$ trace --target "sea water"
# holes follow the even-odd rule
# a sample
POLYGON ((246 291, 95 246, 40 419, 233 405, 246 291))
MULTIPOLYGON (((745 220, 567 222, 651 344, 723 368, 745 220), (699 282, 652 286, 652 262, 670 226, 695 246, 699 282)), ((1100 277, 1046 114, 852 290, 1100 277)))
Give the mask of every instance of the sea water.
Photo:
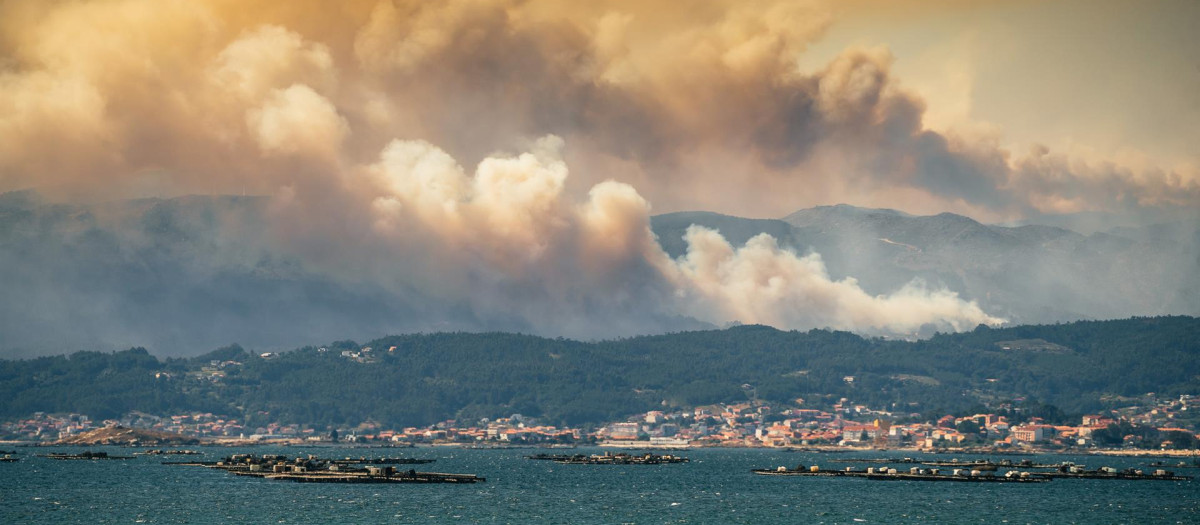
MULTIPOLYGON (((565 465, 523 458, 539 452, 599 454, 601 449, 581 448, 571 450, 422 448, 384 449, 301 447, 198 448, 203 456, 142 456, 128 460, 51 460, 34 454, 103 450, 112 455, 129 455, 138 450, 112 447, 18 448, 18 463, 0 463, 0 523, 607 523, 652 524, 683 523, 805 524, 864 523, 1200 523, 1200 481, 1136 481, 1061 479, 1035 484, 876 481, 860 478, 759 476, 750 469, 819 465, 834 470, 851 464, 830 461, 850 457, 895 457, 898 453, 811 453, 753 449, 702 449, 683 451, 691 463, 656 465, 565 465), (237 452, 332 457, 400 456, 435 459, 435 463, 414 466, 417 470, 475 474, 488 478, 485 484, 307 484, 237 476, 215 469, 161 464, 165 461, 194 460, 214 461, 237 452)), ((1040 456, 1028 458, 1042 463, 1072 461, 1094 468, 1102 466, 1148 468, 1148 459, 1083 456, 1040 456)), ((945 461, 951 457, 899 453, 916 458, 945 461)), ((1177 474, 1200 475, 1200 469, 1174 469, 1177 474)))

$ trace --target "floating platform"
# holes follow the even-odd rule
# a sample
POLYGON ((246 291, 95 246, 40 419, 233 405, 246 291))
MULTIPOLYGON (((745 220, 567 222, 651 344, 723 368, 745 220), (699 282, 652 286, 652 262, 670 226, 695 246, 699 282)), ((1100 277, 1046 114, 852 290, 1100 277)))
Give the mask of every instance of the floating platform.
POLYGON ((1110 467, 1103 467, 1098 470, 1086 470, 1076 465, 1060 465, 1058 472, 1034 472, 1010 470, 1001 475, 995 475, 993 471, 981 468, 963 469, 955 469, 948 474, 938 469, 926 469, 915 467, 903 471, 892 468, 868 468, 864 471, 849 467, 843 470, 825 470, 816 466, 791 469, 784 467, 773 469, 753 469, 753 473, 761 475, 786 476, 843 477, 863 477, 874 480, 954 481, 1003 482, 1035 482, 1061 478, 1122 480, 1135 481, 1149 480, 1170 481, 1191 481, 1191 476, 1178 475, 1171 471, 1160 469, 1148 473, 1138 469, 1127 469, 1119 471, 1110 467))
POLYGON ((276 472, 224 469, 236 475, 262 478, 267 479, 311 483, 469 483, 486 482, 486 478, 471 474, 460 474, 408 471, 392 471, 381 469, 377 472, 352 472, 330 471, 276 472))
POLYGON ((827 470, 815 470, 769 469, 752 469, 751 472, 758 475, 779 476, 795 476, 818 477, 853 477, 851 471, 827 470))
POLYGON ((1023 460, 1015 462, 1007 459, 999 460, 960 460, 955 459, 947 461, 924 461, 919 463, 924 465, 941 467, 964 468, 983 470, 995 470, 999 468, 1014 468, 1018 469, 1037 468, 1059 468, 1065 465, 1073 465, 1073 463, 1043 464, 1034 462, 1030 460, 1023 460))
POLYGON ((1018 476, 970 476, 962 475, 894 473, 882 474, 877 473, 862 476, 872 480, 893 481, 920 481, 951 482, 991 482, 1014 483, 1038 483, 1051 481, 1050 479, 1031 475, 1026 477, 1018 476))
POLYGON ((751 471, 758 475, 785 476, 837 477, 856 477, 879 481, 918 481, 941 482, 1034 483, 1046 482, 1050 479, 1036 476, 1026 472, 1011 472, 1003 476, 984 474, 980 471, 955 471, 949 474, 944 474, 935 469, 914 469, 915 471, 902 472, 895 469, 869 469, 865 471, 851 469, 843 470, 824 470, 816 468, 800 469, 788 469, 781 467, 776 469, 755 469, 751 471))
POLYGON ((588 456, 581 454, 550 454, 541 453, 537 454, 524 456, 525 459, 535 460, 556 461, 567 461, 575 459, 586 459, 588 456))
POLYGON ((200 452, 193 450, 167 450, 155 449, 136 453, 135 456, 149 455, 201 455, 200 452))
MULTIPOLYGON (((485 482, 486 478, 472 474, 459 474, 432 472, 418 472, 412 469, 405 471, 397 469, 393 466, 373 466, 399 463, 409 458, 353 459, 325 459, 310 455, 306 457, 291 458, 281 455, 261 455, 237 454, 216 462, 163 462, 167 464, 203 467, 222 470, 236 475, 278 480, 311 483, 467 483, 485 482), (373 465, 360 468, 354 466, 360 464, 373 465)), ((428 463, 434 460, 414 460, 420 463, 428 463)))
POLYGON ((469 483, 486 482, 486 478, 470 474, 460 474, 421 472, 403 472, 390 475, 375 475, 355 473, 315 473, 293 474, 270 474, 262 476, 266 479, 281 480, 306 483, 469 483))
POLYGON ((1151 473, 1145 473, 1139 470, 1129 469, 1121 471, 1110 471, 1104 470, 1076 472, 1057 472, 1035 473, 1036 476, 1048 479, 1060 478, 1077 479, 1138 480, 1181 481, 1192 480, 1192 476, 1177 475, 1170 471, 1158 470, 1151 473))
POLYGON ((1184 462, 1180 462, 1173 464, 1168 464, 1162 461, 1156 461, 1149 463, 1149 466, 1154 467, 1187 468, 1200 468, 1200 462, 1194 462, 1190 464, 1184 462))
POLYGON ((417 464, 426 464, 435 462, 435 459, 407 458, 345 458, 341 459, 331 459, 328 463, 342 465, 357 465, 361 464, 378 465, 417 464))
POLYGON ((624 453, 612 454, 606 454, 586 456, 573 456, 568 459, 554 461, 561 464, 613 465, 650 465, 684 463, 690 462, 689 458, 671 455, 660 455, 649 453, 634 455, 624 453))
POLYGON ((120 460, 133 459, 135 456, 114 456, 104 452, 96 452, 87 451, 78 454, 56 453, 42 454, 37 456, 40 457, 59 460, 120 460))
POLYGON ((949 460, 951 461, 935 461, 921 462, 921 464, 929 466, 977 470, 984 471, 995 471, 1002 466, 1012 467, 1011 462, 1006 465, 997 462, 993 462, 985 460, 968 461, 949 460))

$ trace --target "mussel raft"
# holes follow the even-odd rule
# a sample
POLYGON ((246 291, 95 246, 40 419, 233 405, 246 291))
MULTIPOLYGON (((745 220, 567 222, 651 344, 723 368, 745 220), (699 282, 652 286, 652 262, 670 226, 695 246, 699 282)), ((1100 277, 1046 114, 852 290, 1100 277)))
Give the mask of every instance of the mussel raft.
POLYGON ((201 452, 193 450, 185 450, 181 449, 173 450, 154 449, 135 453, 133 454, 136 456, 148 456, 171 455, 201 455, 201 452))
POLYGON ((407 458, 351 458, 347 457, 342 459, 330 459, 330 463, 341 465, 353 465, 358 464, 381 465, 410 464, 426 464, 435 462, 435 459, 407 458))
POLYGON ((1180 476, 1170 471, 1159 469, 1147 474, 1139 469, 1127 469, 1119 471, 1110 467, 1104 467, 1098 470, 1091 471, 1075 466, 1063 466, 1058 472, 1032 472, 1011 470, 997 476, 993 471, 974 469, 954 469, 948 473, 936 468, 928 469, 913 467, 905 471, 892 468, 868 468, 864 471, 849 467, 843 470, 826 470, 816 466, 789 469, 781 466, 775 469, 753 469, 753 473, 761 475, 791 476, 838 477, 861 477, 874 480, 948 481, 963 482, 1044 482, 1056 478, 1187 481, 1193 479, 1189 476, 1180 476))
POLYGON ((527 459, 552 461, 562 464, 612 465, 651 465, 685 463, 690 462, 688 458, 668 454, 662 455, 649 453, 637 455, 633 455, 626 453, 607 453, 603 454, 586 455, 580 454, 572 455, 540 454, 525 456, 527 459))
POLYGON ((110 455, 106 452, 100 451, 98 452, 86 451, 78 454, 62 453, 57 453, 39 454, 38 457, 60 460, 120 460, 133 459, 133 456, 118 456, 110 455))
POLYGON ((987 471, 955 469, 949 473, 944 473, 939 469, 929 469, 913 467, 906 471, 884 468, 868 468, 864 471, 849 467, 843 470, 829 470, 821 469, 817 466, 790 469, 781 466, 775 469, 753 469, 753 473, 761 475, 784 476, 845 477, 858 477, 883 481, 889 480, 965 482, 1035 483, 1048 482, 1049 479, 1026 472, 1011 471, 999 476, 987 471))
POLYGON ((218 462, 174 463, 173 464, 197 466, 223 470, 237 475, 298 482, 321 483, 468 483, 485 482, 486 478, 471 474, 420 472, 411 469, 404 471, 392 466, 368 466, 364 468, 353 467, 348 465, 373 462, 371 460, 338 460, 324 459, 313 456, 290 458, 280 455, 264 455, 236 454, 218 462))
POLYGON ((1039 473, 1039 476, 1049 478, 1103 479, 1122 480, 1150 480, 1183 481, 1192 480, 1191 476, 1176 475, 1173 471, 1158 469, 1148 473, 1141 469, 1131 468, 1120 470, 1110 467, 1102 467, 1096 470, 1086 470, 1083 466, 1073 465, 1063 465, 1053 472, 1039 473))

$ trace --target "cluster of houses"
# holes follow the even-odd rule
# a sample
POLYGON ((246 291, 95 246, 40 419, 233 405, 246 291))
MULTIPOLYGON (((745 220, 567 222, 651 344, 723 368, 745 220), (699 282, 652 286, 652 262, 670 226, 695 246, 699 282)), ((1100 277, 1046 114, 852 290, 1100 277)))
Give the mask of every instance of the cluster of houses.
POLYGON ((455 421, 446 421, 425 427, 409 427, 398 430, 380 430, 369 425, 360 425, 347 439, 363 441, 389 441, 411 443, 449 443, 472 444, 486 442, 520 444, 533 444, 578 443, 586 440, 587 434, 579 429, 541 425, 534 419, 515 414, 510 417, 491 419, 484 419, 469 425, 464 425, 455 421))
MULTIPOLYGON (((1197 402, 1191 395, 1156 402, 1143 408, 1132 407, 1083 416, 1078 425, 1052 425, 1034 417, 1014 421, 1002 415, 985 413, 956 417, 949 414, 935 421, 913 422, 915 414, 901 417, 844 400, 824 409, 804 408, 804 400, 796 399, 795 406, 778 408, 759 401, 713 405, 670 411, 651 411, 597 428, 594 432, 545 425, 521 415, 470 422, 444 421, 430 426, 387 429, 370 420, 350 429, 320 431, 309 426, 274 423, 250 429, 235 419, 209 413, 182 414, 162 417, 135 411, 117 420, 95 421, 82 414, 61 415, 38 413, 29 418, 0 423, 0 440, 50 441, 110 425, 152 429, 195 436, 260 441, 335 441, 482 444, 551 444, 594 443, 618 445, 780 447, 819 445, 890 448, 910 447, 928 449, 967 445, 1007 447, 1093 446, 1092 434, 1120 421, 1165 432, 1174 431, 1195 435, 1194 424, 1180 424, 1189 407, 1197 402)), ((215 370, 236 364, 213 363, 215 370)))
POLYGON ((119 424, 123 426, 134 428, 143 428, 200 437, 231 437, 244 435, 246 429, 239 420, 209 413, 200 413, 182 414, 160 417, 138 412, 134 412, 123 417, 119 420, 104 422, 108 424, 119 424))
MULTIPOLYGON (((241 367, 243 363, 231 360, 212 360, 205 366, 201 366, 198 370, 194 370, 186 373, 186 376, 192 379, 220 383, 226 376, 227 371, 234 368, 241 367)), ((160 371, 155 373, 155 378, 159 380, 168 380, 175 379, 176 374, 170 372, 160 371)), ((266 359, 266 353, 262 356, 266 359)))
POLYGON ((198 413, 167 416, 159 416, 134 411, 118 419, 94 420, 84 414, 49 414, 38 412, 27 418, 15 421, 0 423, 0 439, 19 441, 52 441, 69 437, 95 429, 119 425, 124 427, 149 429, 200 437, 242 437, 247 430, 235 419, 230 419, 210 413, 198 413))
MULTIPOLYGON (((378 363, 380 356, 385 352, 377 350, 370 346, 365 346, 357 350, 340 350, 340 356, 349 360, 364 364, 371 363, 378 363)), ((397 346, 390 346, 385 353, 395 353, 397 346)), ((320 353, 325 353, 330 350, 324 346, 316 350, 320 353)))
POLYGON ((76 414, 47 414, 40 411, 27 418, 0 423, 0 438, 8 440, 37 441, 44 441, 57 440, 61 436, 82 433, 95 427, 88 415, 76 414))
POLYGON ((1121 421, 1150 427, 1162 432, 1195 432, 1172 424, 1171 408, 1186 410, 1190 395, 1176 400, 1170 400, 1147 410, 1132 411, 1129 418, 1120 413, 1084 415, 1078 425, 1051 425, 1036 416, 1013 422, 1006 416, 989 413, 957 417, 949 414, 935 421, 892 423, 892 414, 875 410, 843 400, 828 410, 805 408, 786 408, 776 411, 769 404, 747 402, 736 404, 707 406, 669 412, 653 411, 602 428, 595 435, 601 442, 622 443, 636 442, 687 444, 698 446, 779 447, 819 445, 890 448, 909 447, 923 449, 969 445, 996 447, 1048 447, 1093 446, 1092 434, 1121 421))

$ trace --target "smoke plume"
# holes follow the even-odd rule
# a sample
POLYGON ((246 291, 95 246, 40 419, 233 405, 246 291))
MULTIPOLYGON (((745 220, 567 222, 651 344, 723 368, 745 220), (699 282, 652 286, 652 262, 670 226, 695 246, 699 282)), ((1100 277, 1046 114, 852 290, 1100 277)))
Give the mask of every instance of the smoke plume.
MULTIPOLYGON (((850 48, 816 71, 801 71, 796 61, 836 18, 833 8, 821 2, 709 2, 685 8, 663 2, 567 4, 535 0, 274 2, 100 0, 63 2, 13 0, 0 6, 0 191, 32 188, 56 201, 94 204, 128 198, 218 194, 267 196, 253 242, 225 243, 242 247, 217 267, 288 267, 349 289, 376 290, 401 300, 380 300, 426 324, 382 324, 381 329, 424 327, 523 329, 545 334, 596 337, 670 330, 686 317, 708 323, 759 322, 788 328, 828 327, 879 333, 910 333, 927 323, 955 330, 1004 321, 941 287, 916 282, 879 294, 866 293, 852 277, 832 279, 819 254, 790 251, 766 236, 735 247, 714 230, 689 229, 686 255, 670 259, 649 229, 650 201, 657 211, 702 208, 758 216, 780 216, 801 206, 842 200, 925 211, 952 210, 998 221, 1069 212, 1195 211, 1200 200, 1195 174, 1074 159, 1040 149, 1018 156, 986 140, 934 132, 923 125, 925 101, 904 90, 891 73, 892 56, 886 48, 850 48)), ((99 213, 90 224, 102 231, 122 231, 99 213)), ((232 235, 223 222, 213 236, 232 235)))

